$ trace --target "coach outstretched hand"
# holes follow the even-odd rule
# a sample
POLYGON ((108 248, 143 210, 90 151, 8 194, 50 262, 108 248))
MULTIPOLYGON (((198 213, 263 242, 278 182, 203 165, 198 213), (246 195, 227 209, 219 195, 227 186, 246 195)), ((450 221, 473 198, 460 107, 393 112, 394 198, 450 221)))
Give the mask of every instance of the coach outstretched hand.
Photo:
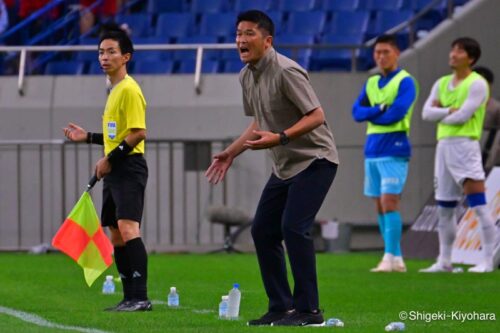
POLYGON ((226 151, 224 151, 215 155, 211 164, 207 170, 205 174, 211 184, 216 184, 223 180, 228 170, 232 163, 233 157, 226 151))
POLYGON ((85 130, 81 127, 75 124, 71 123, 69 123, 67 127, 63 128, 64 135, 70 140, 76 142, 82 142, 86 141, 87 137, 87 131, 85 130))

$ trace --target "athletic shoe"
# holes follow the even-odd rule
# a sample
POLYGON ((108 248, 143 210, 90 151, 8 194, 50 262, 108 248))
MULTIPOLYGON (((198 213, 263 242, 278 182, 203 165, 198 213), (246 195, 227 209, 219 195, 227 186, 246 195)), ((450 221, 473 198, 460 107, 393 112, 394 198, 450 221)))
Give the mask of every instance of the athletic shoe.
POLYGON ((377 267, 371 269, 370 272, 390 272, 393 270, 393 266, 391 260, 381 260, 377 266, 377 267))
POLYGON ((446 272, 448 273, 453 271, 453 267, 450 265, 444 265, 438 261, 429 267, 424 269, 420 269, 419 272, 426 273, 435 273, 446 272))
POLYGON ((407 271, 406 265, 405 264, 403 260, 393 260, 392 263, 392 271, 395 272, 401 272, 403 273, 407 271))
POLYGON ((128 304, 131 301, 127 300, 123 299, 123 300, 119 302, 119 303, 114 306, 109 307, 104 309, 104 311, 116 311, 120 308, 128 304))
POLYGON ((144 300, 142 301, 129 301, 125 304, 119 308, 116 309, 116 311, 123 312, 132 312, 147 311, 151 311, 152 309, 152 303, 148 300, 144 300))
POLYGON ((468 269, 468 272, 477 273, 482 273, 493 272, 493 264, 492 260, 485 260, 479 264, 468 269))
POLYGON ((284 318, 294 312, 294 310, 288 310, 290 311, 280 312, 268 312, 258 319, 251 320, 247 322, 248 327, 249 326, 270 326, 273 322, 278 321, 284 318))
POLYGON ((270 326, 307 326, 316 327, 325 326, 325 322, 322 313, 319 311, 315 313, 299 312, 295 311, 284 318, 280 320, 273 322, 270 326))

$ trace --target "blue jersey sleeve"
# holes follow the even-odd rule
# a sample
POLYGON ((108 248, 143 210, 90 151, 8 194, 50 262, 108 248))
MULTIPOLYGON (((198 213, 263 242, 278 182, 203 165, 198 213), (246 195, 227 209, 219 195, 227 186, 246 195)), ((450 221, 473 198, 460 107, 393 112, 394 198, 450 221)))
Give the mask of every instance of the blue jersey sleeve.
POLYGON ((378 106, 372 107, 370 104, 368 97, 366 93, 366 84, 365 84, 360 94, 353 105, 352 112, 353 119, 357 122, 361 122, 370 120, 370 122, 374 118, 378 116, 382 113, 378 106))
POLYGON ((417 92, 416 86, 414 80, 410 77, 405 77, 401 82, 398 91, 398 93, 392 105, 387 108, 385 112, 381 113, 369 120, 378 125, 389 125, 398 122, 404 118, 409 110, 411 106, 414 102, 416 98, 417 92))

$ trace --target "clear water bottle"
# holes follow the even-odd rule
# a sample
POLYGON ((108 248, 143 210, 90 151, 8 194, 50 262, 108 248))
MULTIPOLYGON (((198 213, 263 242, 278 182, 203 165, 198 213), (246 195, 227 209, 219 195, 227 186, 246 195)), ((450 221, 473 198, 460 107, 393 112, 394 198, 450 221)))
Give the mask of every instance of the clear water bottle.
POLYGON ((103 294, 113 294, 115 291, 115 285, 113 281, 113 276, 111 275, 107 275, 103 284, 102 291, 103 294))
POLYGON ((402 322, 392 322, 385 327, 385 331, 404 331, 405 329, 405 324, 402 322))
POLYGON ((167 305, 170 307, 178 307, 179 305, 179 295, 176 290, 176 287, 172 287, 170 288, 170 292, 168 295, 167 305))
POLYGON ((219 319, 227 319, 228 317, 228 304, 229 296, 227 295, 223 295, 221 301, 219 304, 219 319))
POLYGON ((344 322, 341 320, 337 318, 331 318, 327 320, 326 325, 326 326, 337 327, 344 327, 344 322))
POLYGON ((232 320, 234 320, 238 319, 239 313, 240 303, 241 297, 241 293, 239 289, 239 284, 235 283, 229 293, 228 298, 228 318, 232 320))

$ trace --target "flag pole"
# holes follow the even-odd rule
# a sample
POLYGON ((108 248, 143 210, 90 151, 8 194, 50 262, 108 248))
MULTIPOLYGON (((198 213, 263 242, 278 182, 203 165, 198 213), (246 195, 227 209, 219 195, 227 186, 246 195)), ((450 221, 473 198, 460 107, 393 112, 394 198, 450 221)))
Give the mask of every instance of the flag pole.
POLYGON ((86 192, 89 192, 99 180, 98 179, 95 173, 90 180, 88 182, 86 192))

